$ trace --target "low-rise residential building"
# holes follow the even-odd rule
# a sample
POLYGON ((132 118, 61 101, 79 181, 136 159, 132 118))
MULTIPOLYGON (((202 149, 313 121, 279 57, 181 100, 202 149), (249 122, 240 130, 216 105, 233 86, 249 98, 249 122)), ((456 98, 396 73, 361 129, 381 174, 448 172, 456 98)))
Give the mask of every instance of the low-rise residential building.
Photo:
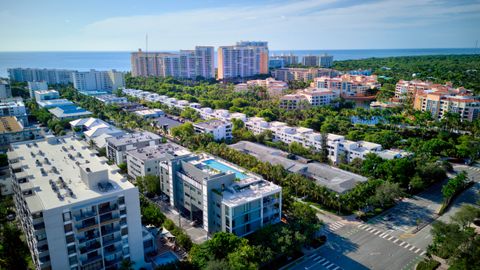
POLYGON ((275 80, 274 78, 268 78, 264 80, 250 80, 245 83, 242 83, 235 85, 235 91, 245 91, 251 88, 256 86, 263 87, 266 89, 270 97, 278 97, 282 95, 284 91, 288 89, 288 85, 286 82, 282 81, 275 80))
POLYGON ((274 165, 281 165, 286 170, 293 173, 298 173, 315 180, 316 183, 338 193, 343 193, 347 192, 356 186, 356 184, 367 181, 367 178, 356 174, 316 162, 312 162, 302 157, 296 156, 292 158, 291 154, 280 150, 259 144, 247 141, 241 141, 237 143, 229 146, 229 147, 246 154, 251 155, 264 162, 268 162, 274 165))
POLYGON ((192 154, 185 148, 172 142, 168 142, 152 146, 151 146, 130 150, 126 152, 126 158, 128 171, 128 175, 132 178, 135 179, 140 176, 152 175, 161 176, 161 171, 160 162, 166 162, 192 154))
POLYGON ((463 88, 453 89, 442 87, 429 90, 420 91, 416 93, 414 101, 414 109, 429 112, 431 113, 434 119, 441 119, 448 113, 458 114, 461 121, 472 121, 479 118, 480 112, 480 98, 477 96, 473 96, 471 92, 463 88))
POLYGON ((105 95, 102 95, 94 97, 101 102, 107 105, 116 104, 124 104, 128 102, 128 101, 126 97, 121 97, 114 95, 109 94, 105 95))
POLYGON ((0 79, 0 100, 10 98, 12 97, 12 93, 11 88, 8 82, 0 79))
POLYGON ((373 75, 369 76, 344 74, 344 75, 337 77, 319 77, 314 79, 312 86, 318 88, 325 88, 329 90, 333 91, 337 93, 344 98, 361 97, 365 97, 372 96, 369 92, 369 90, 378 89, 382 86, 380 84, 377 80, 377 76, 373 75))
POLYGON ((60 106, 50 109, 49 108, 49 112, 56 118, 60 120, 74 119, 86 117, 87 117, 93 114, 91 112, 84 109, 75 105, 62 105, 64 106, 60 106))
POLYGON ((282 201, 281 187, 265 180, 258 176, 230 163, 206 154, 193 154, 183 157, 176 157, 172 159, 160 162, 160 184, 162 193, 167 196, 170 205, 196 222, 206 231, 211 234, 220 231, 232 233, 238 236, 245 236, 267 225, 280 222, 282 201))
POLYGON ((39 101, 52 100, 59 99, 60 97, 59 92, 55 90, 36 90, 34 94, 35 99, 38 103, 39 101))
POLYGON ((306 81, 304 82, 310 81, 318 77, 333 77, 339 75, 338 71, 332 69, 320 68, 280 68, 282 69, 277 69, 272 72, 272 76, 276 79, 286 82, 297 80, 295 81, 306 81))
POLYGON ((212 120, 208 120, 203 122, 195 123, 193 125, 196 133, 212 134, 214 140, 216 141, 221 140, 230 140, 233 138, 232 135, 232 124, 233 123, 224 121, 213 119, 212 120))
POLYGON ((143 118, 155 118, 164 116, 166 114, 160 109, 147 109, 145 110, 140 110, 133 112, 137 115, 143 118))
POLYGON ((107 158, 113 161, 117 164, 121 164, 126 162, 126 151, 134 149, 157 145, 161 143, 161 137, 153 133, 144 131, 145 132, 140 132, 128 134, 107 138, 106 143, 106 148, 107 158))
POLYGON ((0 148, 4 149, 7 148, 10 143, 37 139, 42 137, 40 128, 36 126, 26 127, 20 122, 18 120, 15 116, 4 116, 0 118, 0 148))
POLYGON ((409 99, 412 100, 414 99, 417 92, 420 91, 431 89, 431 88, 433 84, 432 82, 417 80, 408 81, 404 80, 399 80, 396 85, 395 90, 395 98, 400 101, 404 101, 409 99))
POLYGON ((280 100, 280 108, 289 110, 296 109, 302 109, 306 107, 306 105, 315 106, 322 106, 329 105, 339 97, 337 93, 328 89, 308 88, 304 90, 299 91, 295 94, 291 94, 283 96, 280 100))
POLYGON ((29 94, 30 94, 30 98, 35 98, 35 91, 42 90, 48 90, 48 85, 46 81, 30 81, 26 84, 28 84, 29 94))
POLYGON ((307 148, 311 148, 317 151, 322 150, 322 145, 326 144, 328 151, 328 156, 331 161, 335 163, 350 162, 357 158, 364 159, 367 154, 372 153, 378 154, 386 150, 382 150, 382 146, 379 144, 360 141, 358 142, 346 140, 344 136, 333 134, 328 134, 324 142, 321 133, 315 132, 312 129, 300 127, 293 127, 289 126, 285 123, 276 121, 272 122, 268 122, 259 117, 251 117, 245 123, 245 127, 250 130, 255 134, 259 134, 265 131, 271 131, 275 141, 280 141, 287 144, 294 142, 298 143, 307 148))
POLYGON ((12 98, 8 99, 2 100, 0 102, 0 117, 3 116, 15 116, 24 126, 29 124, 28 123, 28 118, 25 105, 22 99, 20 98, 12 98))
POLYGON ((93 144, 98 148, 102 148, 106 146, 106 139, 110 137, 115 137, 120 136, 126 134, 123 130, 118 129, 111 125, 100 119, 94 118, 83 118, 81 119, 74 120, 69 123, 74 130, 79 130, 79 132, 84 135, 87 142, 93 141, 93 144))
POLYGON ((123 260, 133 261, 135 270, 145 266, 139 198, 138 189, 119 173, 118 169, 106 164, 106 159, 99 157, 83 142, 71 137, 49 137, 42 140, 30 141, 12 144, 12 151, 7 152, 13 179, 14 201, 17 211, 17 215, 24 233, 36 269, 118 269, 123 260))

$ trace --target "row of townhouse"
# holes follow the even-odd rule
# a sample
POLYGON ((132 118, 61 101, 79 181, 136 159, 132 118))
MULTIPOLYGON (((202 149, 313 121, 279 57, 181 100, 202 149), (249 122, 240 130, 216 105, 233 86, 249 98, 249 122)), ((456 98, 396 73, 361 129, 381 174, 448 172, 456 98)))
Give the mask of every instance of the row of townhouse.
MULTIPOLYGON (((251 130, 255 135, 267 130, 271 130, 275 139, 288 144, 295 141, 306 147, 310 147, 316 150, 320 150, 322 146, 322 141, 321 134, 308 128, 298 127, 291 127, 282 122, 266 122, 263 118, 255 117, 247 118, 245 114, 239 113, 231 113, 227 110, 221 109, 214 110, 208 107, 201 108, 197 107, 193 109, 198 111, 203 119, 219 119, 223 121, 228 122, 234 119, 239 119, 243 121, 247 129, 251 130)), ((346 140, 344 136, 333 134, 328 134, 327 142, 327 146, 329 150, 329 158, 335 163, 339 163, 344 159, 349 162, 356 158, 364 159, 368 153, 374 153, 386 159, 400 158, 409 154, 399 150, 383 150, 380 144, 362 141, 357 142, 346 140)), ((124 93, 128 95, 135 94, 137 97, 142 96, 157 95, 147 91, 130 89, 124 89, 124 93)), ((173 99, 163 95, 162 100, 166 100, 167 104, 173 99)), ((178 108, 182 109, 190 106, 186 105, 178 108)))
POLYGON ((344 136, 333 134, 328 134, 326 141, 322 141, 322 134, 313 131, 313 129, 301 127, 293 127, 289 126, 285 123, 276 121, 268 122, 259 117, 253 117, 248 119, 245 123, 246 128, 250 130, 255 134, 259 134, 265 131, 271 131, 275 140, 288 144, 296 142, 308 148, 312 148, 318 151, 322 149, 322 144, 326 144, 328 151, 328 156, 331 161, 335 163, 341 162, 345 160, 349 162, 356 158, 364 159, 367 154, 374 153, 385 159, 390 159, 403 157, 408 154, 402 151, 392 150, 382 150, 382 145, 364 141, 354 141, 346 140, 344 136))

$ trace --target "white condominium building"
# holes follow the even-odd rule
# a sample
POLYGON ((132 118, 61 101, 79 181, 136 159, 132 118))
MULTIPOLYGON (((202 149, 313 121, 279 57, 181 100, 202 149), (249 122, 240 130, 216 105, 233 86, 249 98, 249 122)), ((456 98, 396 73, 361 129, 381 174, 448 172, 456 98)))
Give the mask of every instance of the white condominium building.
POLYGON ((137 270, 145 265, 138 189, 134 186, 114 168, 106 164, 107 160, 97 156, 83 142, 71 137, 50 137, 45 139, 12 144, 12 151, 7 153, 13 178, 14 201, 36 269, 118 269, 123 259, 135 262, 134 266, 137 270))
POLYGON ((145 77, 149 76, 182 78, 195 79, 198 77, 202 77, 208 79, 215 77, 214 58, 214 48, 210 46, 196 46, 194 50, 182 50, 178 53, 158 52, 144 52, 140 50, 131 54, 132 75, 145 77))
MULTIPOLYGON (((41 82, 43 81, 49 84, 64 84, 73 83, 71 74, 75 70, 53 69, 29 68, 9 68, 8 71, 10 80, 20 82, 41 82)), ((42 90, 41 88, 37 90, 42 90)))
POLYGON ((242 41, 232 46, 222 46, 218 48, 218 79, 231 79, 249 77, 261 74, 268 74, 269 71, 268 66, 269 53, 268 48, 268 42, 258 42, 242 41))
POLYGON ((103 71, 97 71, 93 69, 89 71, 83 72, 76 71, 72 73, 72 78, 74 86, 77 90, 82 91, 106 91, 111 92, 125 86, 124 76, 124 72, 119 72, 115 70, 103 71))
POLYGON ((34 95, 35 99, 38 103, 39 101, 52 100, 59 99, 60 97, 59 92, 55 90, 38 90, 34 92, 34 95))
POLYGON ((208 120, 204 122, 195 123, 193 124, 195 132, 198 133, 210 134, 212 135, 214 140, 216 141, 223 140, 230 140, 233 138, 232 133, 232 124, 231 122, 227 122, 215 119, 211 119, 213 120, 208 120))
POLYGON ((35 94, 34 95, 35 91, 40 90, 48 90, 48 85, 46 81, 36 81, 32 82, 30 81, 28 82, 28 86, 30 97, 30 98, 34 98, 35 94))
POLYGON ((161 137, 153 133, 144 131, 145 132, 140 132, 107 138, 106 141, 107 158, 115 162, 116 164, 120 164, 126 162, 126 151, 134 149, 157 145, 161 142, 161 137))
MULTIPOLYGON (((381 144, 361 141, 357 142, 346 140, 344 136, 333 134, 328 134, 326 141, 322 143, 322 134, 313 131, 312 129, 300 127, 293 127, 289 126, 285 123, 276 121, 272 122, 268 122, 259 117, 251 117, 245 123, 245 127, 250 130, 256 135, 265 131, 270 130, 274 136, 274 140, 281 141, 287 144, 294 142, 296 142, 308 148, 312 148, 318 151, 322 149, 322 144, 326 143, 328 150, 328 156, 332 162, 337 163, 341 162, 343 159, 349 162, 356 158, 364 159, 368 153, 382 154, 386 150, 382 150, 381 144)), ((386 158, 395 158, 406 155, 407 153, 400 151, 389 150, 391 152, 396 152, 400 155, 382 155, 386 158)))
POLYGON ((8 99, 0 101, 0 117, 3 116, 15 116, 23 125, 27 125, 28 123, 28 118, 25 105, 22 99, 20 98, 10 98, 12 99, 8 99))
POLYGON ((11 98, 12 96, 11 88, 8 82, 3 80, 0 80, 0 99, 4 99, 11 98))

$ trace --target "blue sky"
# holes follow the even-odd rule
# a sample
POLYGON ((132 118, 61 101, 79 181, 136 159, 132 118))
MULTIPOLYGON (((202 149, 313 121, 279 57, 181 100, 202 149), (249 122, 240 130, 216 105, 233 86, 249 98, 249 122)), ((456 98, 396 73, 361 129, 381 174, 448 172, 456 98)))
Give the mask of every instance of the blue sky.
POLYGON ((149 34, 149 50, 175 50, 192 48, 196 45, 229 45, 238 40, 267 40, 272 50, 307 49, 368 49, 391 48, 436 48, 473 47, 476 40, 480 40, 480 0, 270 0, 136 0, 84 0, 80 1, 58 0, 0 0, 0 26, 1 34, 0 51, 131 51, 145 46, 145 33, 149 34))

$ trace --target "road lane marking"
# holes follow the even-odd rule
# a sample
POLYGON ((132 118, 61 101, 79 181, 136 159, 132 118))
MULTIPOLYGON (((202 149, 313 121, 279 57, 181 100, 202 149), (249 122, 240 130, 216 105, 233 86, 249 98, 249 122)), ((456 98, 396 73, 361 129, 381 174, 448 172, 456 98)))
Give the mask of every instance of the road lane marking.
POLYGON ((371 232, 375 230, 374 228, 370 227, 369 228, 365 230, 368 232, 371 232))
POLYGON ((384 239, 390 235, 386 234, 381 238, 385 238, 384 239))
POLYGON ((395 243, 399 241, 399 239, 398 238, 394 240, 393 243, 395 243))
POLYGON ((330 267, 334 266, 336 266, 332 263, 325 268, 330 269, 330 267))
POLYGON ((328 260, 326 261, 321 265, 324 266, 325 266, 330 263, 328 260))
POLYGON ((409 249, 411 251, 417 247, 413 246, 409 249))
POLYGON ((379 235, 379 237, 383 237, 383 236, 388 234, 385 233, 383 233, 379 235))
POLYGON ((362 224, 358 226, 361 230, 362 229, 366 227, 368 227, 368 225, 364 224, 362 224))
POLYGON ((378 231, 374 234, 377 235, 382 232, 380 231, 378 231))
POLYGON ((388 238, 389 242, 393 237, 394 239, 394 236, 390 236, 392 237, 388 238))
POLYGON ((421 249, 420 248, 416 248, 418 249, 414 252, 417 253, 421 251, 421 249))
POLYGON ((424 251, 419 255, 422 256, 426 254, 426 251, 424 251))
POLYGON ((338 265, 337 267, 332 270, 338 270, 340 267, 338 265))
POLYGON ((407 243, 402 241, 401 245, 400 243, 399 246, 403 247, 404 243, 405 244, 407 243))
POLYGON ((403 247, 406 248, 406 249, 410 247, 410 244, 408 244, 405 246, 403 247))

